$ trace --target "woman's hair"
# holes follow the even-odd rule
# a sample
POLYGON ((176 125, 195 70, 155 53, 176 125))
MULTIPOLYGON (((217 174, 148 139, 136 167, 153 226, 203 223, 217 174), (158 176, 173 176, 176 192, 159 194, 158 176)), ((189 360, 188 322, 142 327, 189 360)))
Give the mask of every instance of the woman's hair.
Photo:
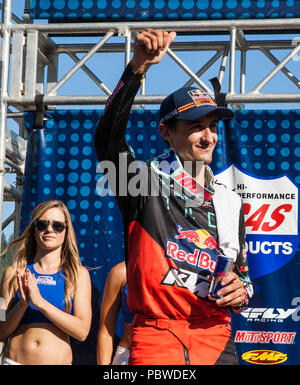
POLYGON ((34 262, 33 261, 36 251, 35 228, 34 224, 40 217, 50 209, 55 208, 61 209, 64 214, 67 226, 66 227, 65 239, 62 246, 60 267, 63 271, 65 276, 65 311, 69 312, 71 308, 71 298, 74 294, 78 277, 79 267, 81 264, 74 230, 69 212, 67 208, 63 202, 55 200, 50 200, 41 203, 32 211, 32 218, 29 224, 21 235, 21 236, 11 242, 1 254, 2 255, 6 253, 12 247, 18 246, 15 254, 13 258, 13 265, 18 268, 24 271, 27 265, 34 262))

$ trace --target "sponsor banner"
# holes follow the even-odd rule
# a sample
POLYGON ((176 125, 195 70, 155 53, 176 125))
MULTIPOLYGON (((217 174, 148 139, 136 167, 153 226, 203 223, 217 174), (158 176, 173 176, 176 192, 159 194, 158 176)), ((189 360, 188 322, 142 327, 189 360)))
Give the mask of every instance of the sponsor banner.
POLYGON ((217 180, 235 191, 241 197, 244 206, 246 237, 246 247, 249 270, 249 275, 254 284, 254 295, 249 308, 240 314, 233 316, 233 334, 241 364, 271 365, 278 364, 299 364, 299 350, 297 342, 297 336, 299 329, 299 289, 294 278, 299 268, 296 261, 299 251, 299 187, 286 175, 271 177, 256 176, 232 164, 217 175, 217 180))
POLYGON ((245 217, 247 252, 250 278, 254 279, 273 272, 277 270, 289 262, 294 256, 297 250, 299 244, 298 219, 298 186, 291 181, 287 175, 275 178, 269 178, 256 177, 241 170, 236 165, 232 165, 217 176, 217 180, 236 191, 241 197, 243 201, 245 217))

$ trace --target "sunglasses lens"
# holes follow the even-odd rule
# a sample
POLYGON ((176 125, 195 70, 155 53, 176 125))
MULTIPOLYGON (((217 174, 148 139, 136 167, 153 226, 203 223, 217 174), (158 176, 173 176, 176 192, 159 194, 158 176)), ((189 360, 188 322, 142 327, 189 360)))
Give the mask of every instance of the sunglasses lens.
POLYGON ((44 220, 37 220, 35 223, 36 227, 38 231, 45 231, 47 228, 49 224, 49 222, 44 220))
POLYGON ((54 231, 59 233, 63 232, 66 227, 66 223, 64 222, 56 221, 50 222, 45 220, 37 220, 35 223, 36 229, 41 232, 45 231, 48 227, 51 222, 51 225, 51 226, 54 231))
POLYGON ((66 224, 63 222, 55 221, 52 223, 52 227, 55 232, 59 232, 59 233, 63 231, 66 227, 66 224))

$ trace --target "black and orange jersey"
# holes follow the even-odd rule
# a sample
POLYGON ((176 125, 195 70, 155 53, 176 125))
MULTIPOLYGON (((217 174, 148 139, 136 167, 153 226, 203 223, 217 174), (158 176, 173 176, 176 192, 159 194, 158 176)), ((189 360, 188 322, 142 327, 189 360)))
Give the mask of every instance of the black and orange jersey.
MULTIPOLYGON (((226 309, 219 307, 207 298, 209 285, 207 276, 212 274, 218 250, 218 237, 215 210, 211 199, 206 200, 199 206, 187 207, 185 197, 178 193, 171 187, 166 195, 165 188, 168 181, 151 170, 150 163, 138 164, 125 139, 126 126, 134 99, 141 83, 142 75, 132 73, 130 64, 125 70, 115 90, 109 99, 96 131, 95 140, 96 153, 99 161, 112 161, 116 168, 118 176, 111 187, 115 195, 123 217, 126 254, 128 289, 128 302, 130 310, 134 313, 157 319, 194 319, 205 320, 214 317, 224 322, 230 322, 230 314, 226 309)), ((240 250, 233 270, 241 277, 248 277, 247 261, 244 250, 245 238, 244 216, 241 204, 239 209, 239 236, 240 250)))

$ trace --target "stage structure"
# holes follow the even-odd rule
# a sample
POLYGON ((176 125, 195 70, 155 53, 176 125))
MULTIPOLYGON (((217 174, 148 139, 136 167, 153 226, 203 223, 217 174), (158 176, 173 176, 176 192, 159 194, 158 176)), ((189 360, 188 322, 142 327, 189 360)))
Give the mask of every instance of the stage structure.
POLYGON ((299 259, 298 198, 300 157, 300 69, 294 65, 300 59, 300 11, 297 1, 221 1, 217 0, 187 1, 76 1, 29 0, 25 2, 22 21, 13 15, 15 0, 5 0, 2 7, 1 41, 0 180, 1 202, 15 201, 15 210, 5 219, 1 205, 1 231, 14 220, 16 234, 26 226, 32 208, 42 200, 54 198, 61 199, 68 205, 73 219, 83 264, 89 266, 93 284, 93 326, 87 342, 74 345, 76 363, 95 364, 95 345, 100 303, 105 279, 110 268, 123 259, 124 248, 122 222, 113 195, 103 195, 106 186, 93 151, 93 133, 107 99, 130 58, 132 42, 136 33, 142 29, 153 28, 176 31, 178 36, 168 51, 167 66, 161 64, 160 71, 165 71, 165 84, 155 85, 155 69, 148 74, 135 101, 128 128, 127 139, 139 159, 146 160, 163 152, 165 147, 157 132, 158 105, 169 92, 183 85, 196 85, 236 110, 237 118, 226 130, 221 126, 216 158, 212 166, 219 179, 236 190, 244 200, 250 273, 255 285, 255 297, 249 311, 233 318, 234 336, 242 364, 296 364, 300 362, 298 314, 300 296, 298 284, 300 272, 299 259), (268 59, 269 68, 254 67, 247 62, 254 52, 268 59), (78 72, 83 72, 92 84, 86 91, 76 85, 78 72), (263 110, 268 103, 290 103, 292 110, 263 110), (270 85, 280 73, 287 81, 287 88, 272 89, 270 85), (7 182, 8 174, 15 174, 16 186, 7 182), (67 70, 60 65, 66 56, 71 64, 67 70), (17 128, 10 129, 11 119, 17 122, 17 128), (173 78, 168 77, 168 66, 172 66, 173 78), (109 78, 110 72, 116 72, 114 82, 109 78), (252 110, 250 105, 262 106, 252 110), (73 79, 75 84, 68 88, 73 79))

